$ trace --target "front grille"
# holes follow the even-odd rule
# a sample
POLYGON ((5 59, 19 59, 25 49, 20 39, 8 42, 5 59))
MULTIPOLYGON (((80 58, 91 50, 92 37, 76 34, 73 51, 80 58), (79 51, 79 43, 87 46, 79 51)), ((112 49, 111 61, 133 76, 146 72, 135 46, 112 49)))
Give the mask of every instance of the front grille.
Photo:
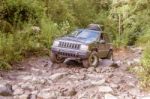
POLYGON ((61 42, 60 40, 59 45, 59 47, 68 48, 75 49, 79 49, 80 48, 80 44, 71 43, 67 42, 61 42))
POLYGON ((71 57, 77 57, 77 55, 70 53, 59 52, 59 54, 64 56, 71 57))

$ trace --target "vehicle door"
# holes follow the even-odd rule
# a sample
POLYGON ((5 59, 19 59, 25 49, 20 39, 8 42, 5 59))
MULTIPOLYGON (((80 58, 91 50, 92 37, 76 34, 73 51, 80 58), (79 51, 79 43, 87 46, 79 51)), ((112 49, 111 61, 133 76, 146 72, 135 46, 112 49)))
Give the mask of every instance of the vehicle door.
POLYGON ((105 45, 105 49, 107 54, 110 50, 111 48, 112 50, 112 42, 111 44, 110 39, 107 33, 104 33, 105 45))
POLYGON ((109 45, 107 44, 108 42, 107 35, 104 34, 106 33, 101 33, 99 41, 99 49, 98 47, 99 58, 103 58, 107 57, 108 52, 109 48, 108 49, 109 45))

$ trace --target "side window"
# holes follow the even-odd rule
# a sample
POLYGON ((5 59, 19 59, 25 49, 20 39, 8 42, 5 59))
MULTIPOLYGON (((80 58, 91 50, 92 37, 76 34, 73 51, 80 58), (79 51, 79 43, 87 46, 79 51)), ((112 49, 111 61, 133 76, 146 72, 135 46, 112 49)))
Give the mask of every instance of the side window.
POLYGON ((105 34, 101 33, 100 38, 100 40, 104 40, 104 35, 105 34))
POLYGON ((105 32, 103 35, 104 40, 108 43, 110 43, 110 41, 108 36, 105 32))

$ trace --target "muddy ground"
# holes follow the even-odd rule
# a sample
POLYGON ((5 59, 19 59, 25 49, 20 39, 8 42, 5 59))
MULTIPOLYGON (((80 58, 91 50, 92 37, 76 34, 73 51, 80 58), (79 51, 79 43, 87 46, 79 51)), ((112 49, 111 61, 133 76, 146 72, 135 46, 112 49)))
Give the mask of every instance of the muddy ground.
POLYGON ((112 61, 105 59, 100 61, 99 66, 96 68, 91 67, 86 69, 82 67, 82 64, 69 60, 62 64, 52 64, 49 57, 33 57, 26 59, 21 62, 14 64, 15 69, 8 72, 1 72, 0 79, 0 99, 150 99, 150 97, 148 97, 150 94, 147 92, 142 91, 139 85, 139 81, 137 77, 133 73, 129 72, 129 68, 132 66, 136 67, 140 64, 140 60, 142 51, 140 48, 130 48, 127 50, 120 50, 115 52, 114 55, 115 63, 119 64, 111 67, 112 61))

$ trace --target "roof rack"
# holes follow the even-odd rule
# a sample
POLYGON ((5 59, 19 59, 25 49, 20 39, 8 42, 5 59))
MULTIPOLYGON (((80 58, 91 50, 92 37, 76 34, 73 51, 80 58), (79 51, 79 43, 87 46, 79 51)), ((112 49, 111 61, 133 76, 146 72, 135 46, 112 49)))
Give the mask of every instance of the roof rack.
POLYGON ((95 24, 89 24, 87 28, 87 29, 91 30, 102 31, 103 27, 103 25, 95 24))

